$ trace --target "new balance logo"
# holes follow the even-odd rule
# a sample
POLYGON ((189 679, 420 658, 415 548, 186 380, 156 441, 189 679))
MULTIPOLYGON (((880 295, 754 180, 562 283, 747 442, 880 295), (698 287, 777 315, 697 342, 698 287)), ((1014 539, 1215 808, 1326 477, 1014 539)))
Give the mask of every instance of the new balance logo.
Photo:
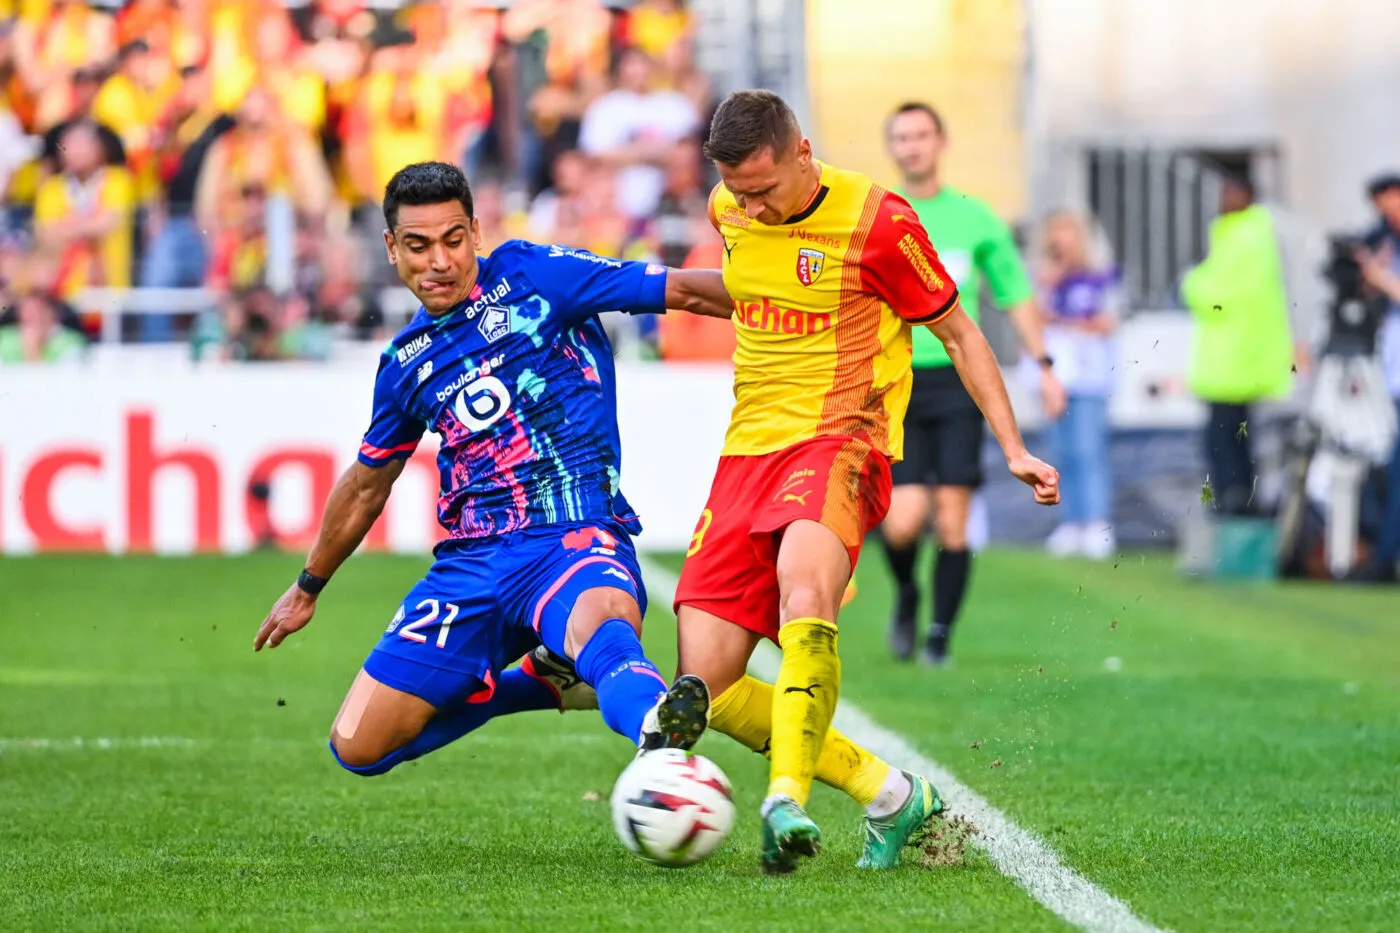
POLYGON ((434 361, 430 359, 420 366, 417 371, 417 383, 421 385, 425 381, 431 376, 434 366, 434 361))
POLYGON ((798 687, 794 686, 785 688, 784 695, 799 692, 804 693, 815 700, 815 690, 820 688, 821 685, 815 683, 805 687, 798 687))

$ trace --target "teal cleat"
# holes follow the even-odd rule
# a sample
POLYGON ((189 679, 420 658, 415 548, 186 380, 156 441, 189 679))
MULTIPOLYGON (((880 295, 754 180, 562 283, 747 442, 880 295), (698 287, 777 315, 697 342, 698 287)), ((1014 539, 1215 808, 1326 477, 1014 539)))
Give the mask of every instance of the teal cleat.
POLYGON ((784 874, 794 871, 800 856, 813 857, 821 851, 821 831, 796 802, 789 797, 776 797, 763 815, 763 831, 761 863, 765 874, 784 874))
POLYGON ((909 798, 896 812, 885 818, 877 819, 867 816, 864 821, 865 837, 863 853, 857 864, 857 868, 888 869, 898 865, 903 848, 920 844, 929 831, 932 820, 944 810, 944 805, 934 787, 923 777, 905 772, 912 786, 909 798))

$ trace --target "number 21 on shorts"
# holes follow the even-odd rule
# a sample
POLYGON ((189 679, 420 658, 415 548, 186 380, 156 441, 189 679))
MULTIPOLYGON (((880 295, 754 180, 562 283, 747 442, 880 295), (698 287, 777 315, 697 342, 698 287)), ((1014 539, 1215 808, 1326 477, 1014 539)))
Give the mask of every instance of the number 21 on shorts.
MULTIPOLYGON (((435 644, 437 648, 445 648, 450 628, 459 613, 459 605, 452 603, 440 603, 437 599, 429 598, 421 601, 415 608, 415 612, 426 612, 422 617, 402 627, 397 633, 402 637, 421 644, 427 642, 428 638, 421 630, 431 625, 439 620, 439 615, 443 616, 439 624, 439 631, 435 644)), ((401 609, 394 622, 390 624, 388 631, 392 632, 405 615, 401 609)))

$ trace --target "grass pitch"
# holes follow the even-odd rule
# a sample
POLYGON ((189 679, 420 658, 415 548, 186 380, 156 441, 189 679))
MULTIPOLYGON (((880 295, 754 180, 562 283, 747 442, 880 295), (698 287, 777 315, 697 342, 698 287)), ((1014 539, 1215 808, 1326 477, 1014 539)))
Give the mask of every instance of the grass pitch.
MULTIPOLYGON (((828 851, 790 878, 766 879, 757 872, 757 808, 766 778, 766 762, 716 734, 700 745, 734 780, 742 820, 719 855, 697 868, 671 872, 639 863, 612 836, 606 794, 632 753, 591 714, 534 713, 495 722, 459 743, 377 779, 356 778, 333 765, 324 736, 354 672, 426 562, 417 558, 359 557, 335 579, 312 625, 269 656, 250 651, 256 624, 299 567, 295 555, 234 558, 0 558, 0 928, 20 930, 543 929, 1064 929, 1064 925, 973 851, 963 866, 923 869, 913 853, 896 873, 856 873, 858 810, 846 799, 819 788, 811 810, 828 834, 828 851)), ((1154 924, 1179 930, 1394 929, 1400 905, 1400 596, 1390 592, 1288 586, 1230 587, 1178 579, 1163 558, 1131 556, 1116 566, 1052 562, 1037 553, 995 552, 979 560, 951 671, 892 665, 883 644, 890 596, 874 551, 862 571, 860 596, 842 617, 843 697, 906 738, 1058 850, 1064 861, 1154 924)), ((674 625, 662 606, 648 616, 648 646, 663 669, 673 661, 674 625)))

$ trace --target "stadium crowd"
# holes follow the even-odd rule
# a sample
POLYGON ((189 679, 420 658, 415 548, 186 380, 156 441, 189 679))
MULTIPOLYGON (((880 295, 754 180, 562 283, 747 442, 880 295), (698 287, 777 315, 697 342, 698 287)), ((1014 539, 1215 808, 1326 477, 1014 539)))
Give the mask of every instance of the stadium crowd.
MULTIPOLYGON (((707 180, 699 146, 715 101, 709 81, 694 67, 694 19, 681 0, 523 0, 510 4, 478 0, 405 3, 392 10, 355 0, 316 0, 295 8, 273 0, 130 0, 116 10, 75 0, 0 0, 0 186, 5 192, 0 268, 4 291, 0 359, 60 359, 77 352, 98 326, 88 290, 126 287, 204 289, 210 308, 173 307, 183 313, 123 316, 125 339, 190 341, 196 354, 255 360, 325 358, 336 333, 377 339, 391 331, 379 295, 396 282, 382 252, 379 195, 391 174, 407 162, 445 158, 469 169, 487 248, 518 235, 630 258, 716 263, 719 245, 705 218, 707 180)), ((712 340, 666 334, 640 321, 642 352, 727 357, 733 336, 711 325, 712 340)))

